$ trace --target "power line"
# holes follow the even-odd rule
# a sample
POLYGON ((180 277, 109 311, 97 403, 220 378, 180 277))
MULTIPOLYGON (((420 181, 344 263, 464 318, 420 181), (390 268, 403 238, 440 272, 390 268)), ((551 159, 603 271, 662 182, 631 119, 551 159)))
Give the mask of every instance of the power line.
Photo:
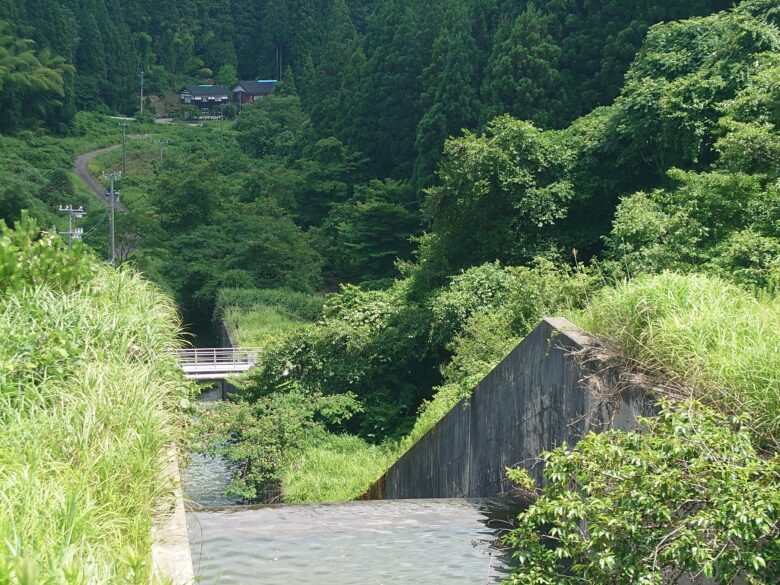
POLYGON ((98 229, 105 221, 109 214, 109 210, 107 208, 103 213, 99 219, 93 226, 83 233, 82 239, 88 237, 98 229))

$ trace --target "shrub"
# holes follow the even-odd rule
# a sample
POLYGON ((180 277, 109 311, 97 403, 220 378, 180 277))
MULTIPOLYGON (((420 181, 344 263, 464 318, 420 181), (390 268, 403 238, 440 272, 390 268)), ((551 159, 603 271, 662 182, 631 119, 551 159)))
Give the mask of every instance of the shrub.
POLYGON ((61 289, 72 289, 87 282, 92 276, 94 265, 86 250, 80 243, 76 242, 72 252, 66 253, 65 243, 54 234, 40 231, 34 220, 30 219, 26 212, 22 212, 22 219, 15 223, 15 229, 10 229, 0 222, 0 293, 10 289, 15 289, 45 285, 61 289))
POLYGON ((277 485, 280 481, 282 471, 294 460, 302 450, 322 440, 326 434, 323 421, 340 423, 361 409, 351 394, 330 397, 307 391, 294 383, 251 401, 223 402, 203 412, 199 423, 194 429, 196 433, 194 448, 203 452, 223 455, 233 464, 234 472, 228 494, 251 500, 258 498, 262 491, 277 485))
MULTIPOLYGON (((546 484, 537 499, 518 519, 518 526, 504 538, 517 564, 509 582, 532 585, 570 585, 583 583, 645 585, 677 582, 681 575, 693 579, 702 575, 725 585, 741 575, 751 585, 776 583, 780 574, 780 459, 760 457, 746 426, 750 417, 730 418, 693 402, 675 406, 667 403, 658 417, 640 420, 641 432, 610 431, 599 435, 589 434, 571 451, 564 446, 544 455, 546 484)), ((526 491, 537 492, 532 478, 524 469, 509 473, 526 491)))

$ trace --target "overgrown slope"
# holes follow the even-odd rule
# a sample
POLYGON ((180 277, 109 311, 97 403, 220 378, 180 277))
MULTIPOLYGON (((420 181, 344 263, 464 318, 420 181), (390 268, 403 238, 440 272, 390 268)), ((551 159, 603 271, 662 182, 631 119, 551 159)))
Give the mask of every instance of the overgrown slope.
POLYGON ((180 437, 182 401, 189 389, 169 352, 178 345, 178 316, 172 302, 137 274, 127 269, 117 270, 92 259, 79 248, 68 254, 62 241, 45 234, 38 238, 35 226, 23 222, 15 232, 5 231, 0 237, 0 508, 0 582, 13 584, 54 583, 145 583, 150 577, 150 531, 153 514, 170 489, 162 477, 166 446, 180 437))

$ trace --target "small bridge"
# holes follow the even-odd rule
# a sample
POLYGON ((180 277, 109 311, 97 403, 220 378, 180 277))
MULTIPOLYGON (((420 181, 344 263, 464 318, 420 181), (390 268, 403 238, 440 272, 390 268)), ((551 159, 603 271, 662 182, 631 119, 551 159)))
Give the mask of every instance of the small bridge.
POLYGON ((174 353, 188 380, 222 380, 231 375, 241 374, 255 367, 258 361, 259 348, 193 348, 180 350, 174 353))

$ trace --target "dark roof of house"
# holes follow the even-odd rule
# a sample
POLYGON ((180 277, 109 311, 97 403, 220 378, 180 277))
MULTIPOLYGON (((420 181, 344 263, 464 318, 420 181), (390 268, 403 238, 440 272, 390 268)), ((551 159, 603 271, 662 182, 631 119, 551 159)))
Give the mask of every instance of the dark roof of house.
POLYGON ((231 90, 227 87, 222 85, 188 85, 183 88, 180 93, 188 91, 194 96, 227 96, 231 94, 231 90))
POLYGON ((245 81, 241 80, 234 88, 234 92, 241 89, 246 93, 250 95, 264 95, 272 93, 277 82, 276 80, 249 80, 245 81))

